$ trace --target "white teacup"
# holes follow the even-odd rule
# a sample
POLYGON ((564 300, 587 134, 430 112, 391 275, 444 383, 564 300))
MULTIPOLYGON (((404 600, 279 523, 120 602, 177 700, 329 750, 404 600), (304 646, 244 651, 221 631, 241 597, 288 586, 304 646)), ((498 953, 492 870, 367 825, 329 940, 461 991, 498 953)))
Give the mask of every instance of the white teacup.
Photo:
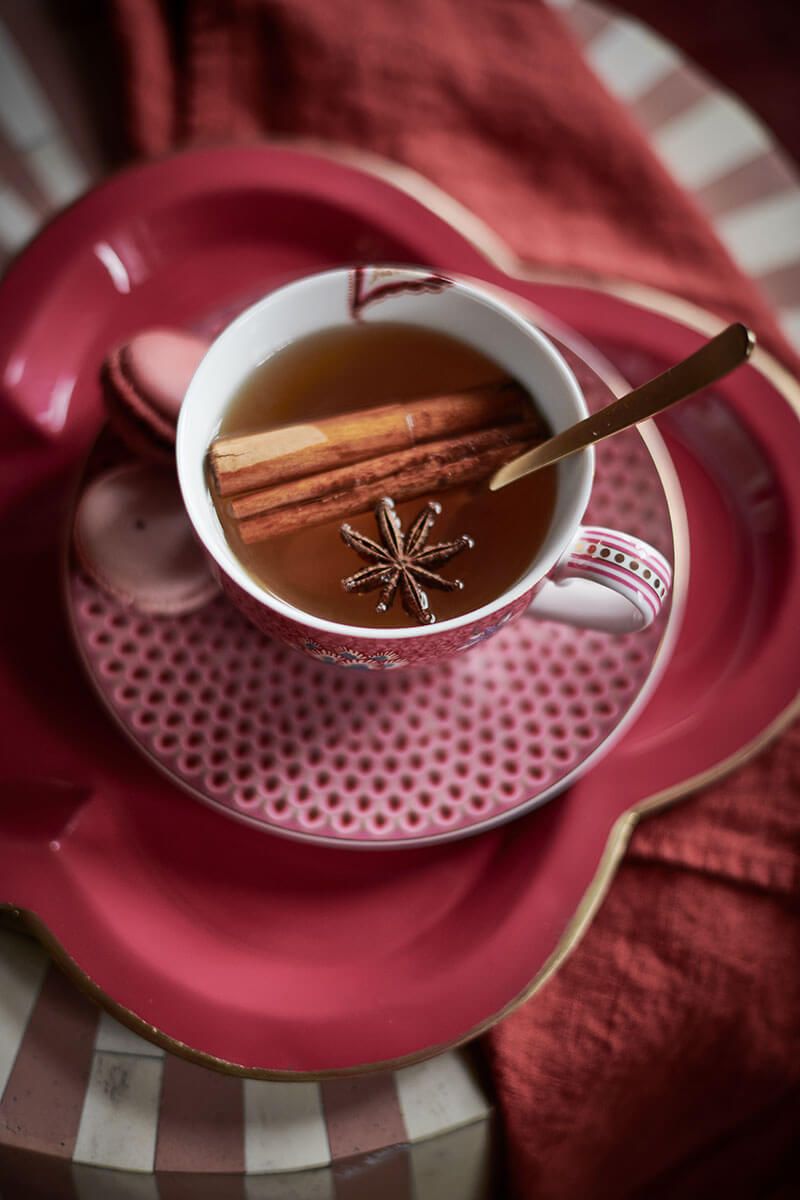
POLYGON ((390 321, 419 325, 458 337, 491 358, 529 390, 555 433, 589 415, 575 376, 548 338, 505 302, 473 283, 413 268, 373 267, 333 270, 290 283, 250 307, 219 335, 197 369, 182 405, 177 434, 177 473, 188 515, 226 593, 259 627, 320 660, 354 668, 384 669, 435 662, 481 642, 523 612, 610 632, 629 632, 646 627, 656 617, 669 590, 672 570, 659 552, 638 538, 613 530, 580 525, 592 488, 594 453, 589 448, 558 463, 557 497, 550 529, 526 572, 512 587, 478 610, 437 624, 408 628, 377 629, 335 623, 302 611, 264 589, 247 572, 228 545, 208 491, 204 465, 208 447, 216 435, 224 411, 245 380, 266 357, 287 344, 325 328, 356 321, 390 321))

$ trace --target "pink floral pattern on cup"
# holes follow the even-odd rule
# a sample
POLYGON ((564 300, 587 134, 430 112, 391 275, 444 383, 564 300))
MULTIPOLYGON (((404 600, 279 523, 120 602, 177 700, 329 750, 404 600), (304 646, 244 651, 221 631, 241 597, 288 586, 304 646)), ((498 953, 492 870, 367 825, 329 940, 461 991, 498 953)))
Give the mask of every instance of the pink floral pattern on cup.
POLYGON ((380 630, 369 636, 362 636, 354 629, 352 635, 328 632, 302 622, 300 614, 290 619, 260 604, 222 572, 219 578, 223 590, 237 607, 264 633, 274 637, 322 663, 353 669, 376 671, 430 665, 480 644, 512 620, 526 611, 538 587, 534 587, 501 610, 454 629, 443 625, 434 637, 411 636, 394 642, 381 638, 380 630))
POLYGON ((379 651, 369 654, 345 646, 327 647, 312 638, 307 638, 300 647, 311 657, 323 663, 359 670, 389 670, 408 665, 409 664, 392 650, 379 651))
POLYGON ((465 650, 470 649, 492 636, 511 620, 515 614, 511 611, 506 611, 497 618, 475 629, 466 639, 460 649, 465 650))

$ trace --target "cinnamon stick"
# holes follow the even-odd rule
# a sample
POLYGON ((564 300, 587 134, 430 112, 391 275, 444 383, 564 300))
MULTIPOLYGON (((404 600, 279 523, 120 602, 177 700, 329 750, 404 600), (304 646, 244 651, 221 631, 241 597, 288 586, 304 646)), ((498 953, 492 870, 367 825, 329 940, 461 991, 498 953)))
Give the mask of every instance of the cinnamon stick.
POLYGON ((462 392, 378 407, 269 431, 218 438, 209 449, 209 466, 219 496, 225 497, 314 474, 449 436, 516 421, 534 412, 526 392, 514 382, 505 378, 462 392))
POLYGON ((534 440, 542 427, 535 421, 524 421, 515 424, 480 430, 450 438, 422 444, 340 467, 237 496, 229 500, 228 511, 239 521, 288 506, 302 504, 336 493, 342 493, 375 484, 386 492, 387 481, 405 471, 418 470, 430 475, 432 469, 454 463, 454 473, 458 471, 458 460, 472 457, 491 449, 534 440))
MULTIPOLYGON (((380 458, 361 465, 368 467, 366 482, 355 482, 351 471, 328 473, 349 478, 342 486, 302 502, 269 508, 240 520, 238 530, 243 542, 249 544, 305 528, 368 511, 384 496, 389 495, 397 502, 483 479, 541 439, 531 436, 536 427, 527 421, 505 430, 491 430, 487 443, 465 448, 469 438, 458 438, 426 445, 427 454, 412 465, 402 465, 389 474, 382 474, 375 465, 380 458), (458 456, 454 457, 454 444, 459 442, 458 456)), ((387 456, 398 459, 400 455, 387 456)))

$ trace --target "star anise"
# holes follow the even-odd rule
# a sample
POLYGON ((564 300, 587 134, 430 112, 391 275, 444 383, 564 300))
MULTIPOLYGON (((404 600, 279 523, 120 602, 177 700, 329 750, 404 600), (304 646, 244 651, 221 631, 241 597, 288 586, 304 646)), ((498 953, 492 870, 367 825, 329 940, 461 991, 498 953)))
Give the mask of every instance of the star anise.
POLYGON ((404 534, 393 500, 387 497, 378 502, 375 515, 381 539, 380 543, 360 533, 347 524, 341 526, 341 535, 345 543, 370 565, 342 581, 346 591, 363 593, 382 588, 376 611, 380 613, 388 611, 400 590, 403 607, 410 616, 421 623, 433 623, 436 618, 430 610, 426 587, 446 591, 460 590, 464 587, 462 580, 448 580, 431 569, 441 566, 463 550, 474 546, 473 539, 465 535, 450 541, 428 546, 427 540, 434 522, 441 511, 441 504, 429 500, 404 534))

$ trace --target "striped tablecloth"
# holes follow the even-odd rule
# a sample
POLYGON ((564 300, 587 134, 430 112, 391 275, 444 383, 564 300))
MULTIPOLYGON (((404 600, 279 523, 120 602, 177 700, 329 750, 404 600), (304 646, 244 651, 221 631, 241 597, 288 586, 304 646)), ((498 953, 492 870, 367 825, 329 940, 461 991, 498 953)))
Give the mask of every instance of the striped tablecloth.
MULTIPOLYGON (((0 1191, 4 1200, 20 1197, 152 1200, 242 1200, 327 1200, 380 1195, 382 1200, 477 1199, 492 1194, 489 1179, 491 1106, 468 1052, 454 1052, 390 1075, 315 1083, 271 1083, 227 1077, 193 1066, 141 1040, 94 1007, 54 968, 36 945, 15 933, 0 933, 0 1191)), ((800 348, 800 189, 796 173, 758 120, 645 27, 583 0, 550 0, 572 24, 596 73, 644 127, 665 164, 708 213, 720 237, 743 268, 760 282, 794 344, 800 348)), ((44 221, 108 171, 97 130, 65 48, 66 27, 54 29, 44 0, 28 0, 0 12, 0 267, 33 236, 44 221)), ((73 37, 89 36, 78 26, 68 26, 73 37)))
POLYGON ((31 939, 3 930, 0 940, 0 1188, 3 1200, 40 1196, 53 1200, 203 1200, 347 1200, 380 1195, 382 1200, 435 1200, 446 1197, 479 1200, 489 1196, 491 1106, 468 1051, 455 1051, 399 1072, 313 1083, 264 1082, 219 1074, 180 1059, 139 1038, 81 995, 31 939))

